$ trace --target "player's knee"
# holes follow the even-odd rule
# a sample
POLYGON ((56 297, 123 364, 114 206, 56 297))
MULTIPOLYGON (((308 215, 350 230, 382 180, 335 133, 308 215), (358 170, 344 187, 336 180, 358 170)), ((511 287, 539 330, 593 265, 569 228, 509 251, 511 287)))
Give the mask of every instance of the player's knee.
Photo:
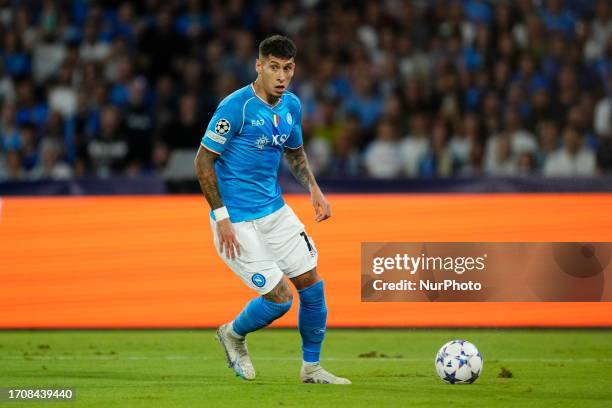
POLYGON ((285 287, 283 291, 279 293, 276 297, 278 301, 275 303, 287 303, 291 304, 293 300, 293 295, 288 285, 285 285, 285 287))
POLYGON ((274 303, 281 304, 289 303, 290 305, 293 300, 293 295, 289 286, 283 278, 277 285, 273 290, 263 296, 267 300, 274 303))
POLYGON ((317 273, 316 267, 311 270, 296 277, 291 279, 296 288, 300 291, 306 289, 311 286, 322 280, 320 276, 317 273))
POLYGON ((274 320, 275 320, 282 316, 290 310, 293 303, 293 299, 292 298, 288 300, 288 301, 280 303, 281 302, 272 302, 268 300, 264 299, 268 307, 272 312, 274 315, 274 320))
POLYGON ((289 311, 292 305, 293 298, 289 298, 286 302, 274 302, 263 298, 263 301, 269 311, 270 317, 270 322, 277 319, 281 317, 289 311))
POLYGON ((272 291, 263 296, 263 300, 270 313, 271 321, 278 319, 289 311, 292 305, 293 297, 290 289, 287 283, 283 278, 272 291))
POLYGON ((326 306, 324 292, 324 285, 322 280, 320 280, 312 285, 304 289, 298 291, 300 298, 301 306, 307 309, 320 310, 326 310, 326 306))

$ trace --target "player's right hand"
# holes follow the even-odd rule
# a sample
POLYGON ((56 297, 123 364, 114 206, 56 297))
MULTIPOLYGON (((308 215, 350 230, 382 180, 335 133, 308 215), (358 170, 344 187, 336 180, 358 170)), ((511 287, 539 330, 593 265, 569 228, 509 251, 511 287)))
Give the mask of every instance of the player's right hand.
POLYGON ((240 246, 237 239, 234 229, 229 218, 227 218, 217 222, 217 231, 219 242, 220 248, 220 252, 225 255, 228 259, 235 259, 236 257, 241 255, 240 246))

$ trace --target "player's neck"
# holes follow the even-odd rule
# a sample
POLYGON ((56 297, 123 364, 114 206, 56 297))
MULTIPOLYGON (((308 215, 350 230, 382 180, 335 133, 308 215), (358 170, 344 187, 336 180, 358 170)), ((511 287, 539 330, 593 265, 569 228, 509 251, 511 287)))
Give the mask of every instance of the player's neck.
POLYGON ((266 93, 263 87, 258 79, 256 79, 253 83, 253 88, 255 92, 256 95, 262 100, 272 106, 276 105, 278 102, 280 98, 266 93))

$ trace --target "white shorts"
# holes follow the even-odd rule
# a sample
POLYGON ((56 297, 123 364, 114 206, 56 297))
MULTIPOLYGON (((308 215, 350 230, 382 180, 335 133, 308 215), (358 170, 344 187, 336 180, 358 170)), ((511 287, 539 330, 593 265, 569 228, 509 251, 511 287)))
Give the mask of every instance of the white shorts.
POLYGON ((312 240, 306 233, 303 225, 290 207, 285 204, 282 208, 266 216, 255 220, 232 223, 242 253, 233 260, 227 258, 225 254, 220 253, 219 240, 217 234, 216 221, 211 218, 211 226, 214 238, 214 244, 219 255, 238 277, 251 288, 263 295, 271 291, 279 282, 284 274, 291 279, 316 268, 318 255, 316 248, 312 240))

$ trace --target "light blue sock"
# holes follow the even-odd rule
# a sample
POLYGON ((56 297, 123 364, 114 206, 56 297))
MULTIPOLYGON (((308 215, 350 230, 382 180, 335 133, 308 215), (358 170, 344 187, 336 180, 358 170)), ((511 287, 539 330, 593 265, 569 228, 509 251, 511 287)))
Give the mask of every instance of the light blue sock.
POLYGON ((275 320, 279 318, 289 310, 293 301, 291 300, 285 303, 275 303, 267 300, 263 297, 257 297, 249 302, 233 322, 232 328, 238 335, 242 336, 267 326, 275 320))
POLYGON ((315 284, 302 290, 298 291, 300 299, 300 304, 298 320, 298 325, 302 340, 303 361, 309 363, 319 362, 320 354, 325 332, 327 312, 324 295, 323 281, 320 281, 315 284))

